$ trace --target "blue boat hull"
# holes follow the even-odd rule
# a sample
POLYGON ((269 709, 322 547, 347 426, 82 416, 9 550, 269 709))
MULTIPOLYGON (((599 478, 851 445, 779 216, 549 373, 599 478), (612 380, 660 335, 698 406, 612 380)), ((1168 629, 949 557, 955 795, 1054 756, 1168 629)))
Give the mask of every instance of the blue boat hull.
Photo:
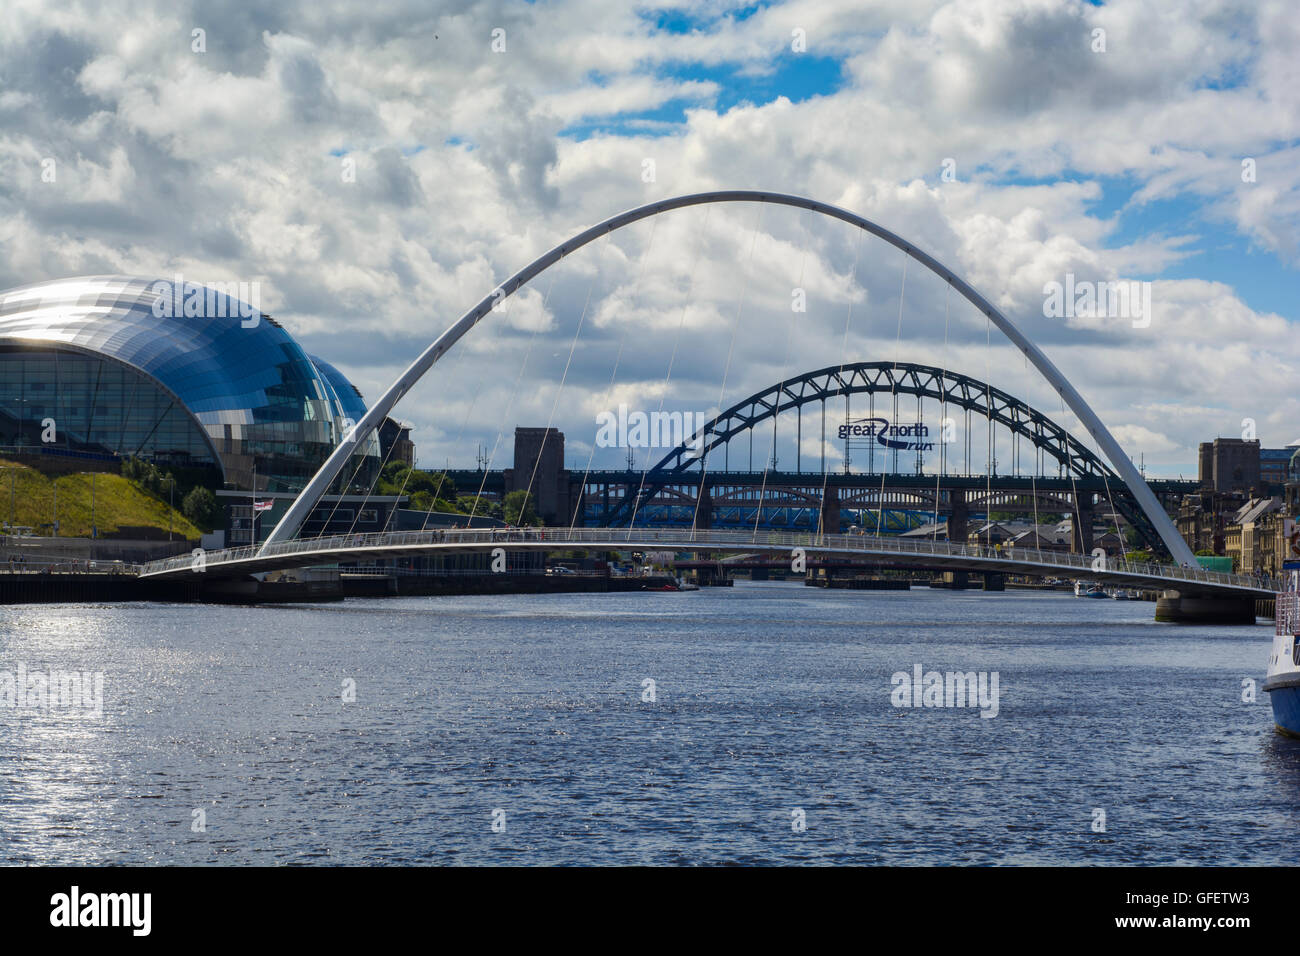
POLYGON ((1278 687, 1270 692, 1275 724, 1278 730, 1290 736, 1300 738, 1300 685, 1291 687, 1278 687))

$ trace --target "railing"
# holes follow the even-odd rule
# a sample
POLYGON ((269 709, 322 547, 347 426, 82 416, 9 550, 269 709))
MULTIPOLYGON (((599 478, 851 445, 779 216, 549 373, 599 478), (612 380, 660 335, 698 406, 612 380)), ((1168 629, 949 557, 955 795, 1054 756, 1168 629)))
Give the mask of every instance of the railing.
MULTIPOLYGON (((471 577, 482 577, 486 572, 481 568, 461 568, 439 569, 432 571, 421 569, 363 566, 361 567, 338 567, 339 575, 358 576, 424 578, 471 577)), ((510 568, 494 574, 494 576, 514 577, 554 577, 556 574, 541 567, 531 568, 510 568)), ((582 577, 593 578, 616 577, 638 577, 634 574, 589 570, 575 570, 569 569, 559 574, 565 577, 582 577)))
POLYGON ((1079 554, 866 535, 821 535, 806 533, 768 532, 762 533, 695 530, 525 528, 521 529, 460 529, 354 534, 294 540, 261 547, 245 547, 206 552, 201 559, 184 556, 154 561, 142 566, 143 575, 190 569, 199 570, 242 562, 323 552, 393 549, 439 545, 451 547, 521 543, 536 547, 547 543, 558 549, 597 544, 620 550, 658 544, 673 548, 742 550, 751 547, 887 554, 926 555, 951 558, 971 558, 1067 569, 1088 574, 1119 574, 1265 591, 1264 583, 1249 575, 1107 558, 1102 567, 1094 567, 1094 557, 1079 554))
POLYGON ((59 557, 40 557, 38 552, 34 552, 30 555, 0 559, 0 573, 9 574, 49 574, 56 573, 126 575, 137 576, 143 572, 143 566, 132 563, 108 559, 63 558, 59 557))

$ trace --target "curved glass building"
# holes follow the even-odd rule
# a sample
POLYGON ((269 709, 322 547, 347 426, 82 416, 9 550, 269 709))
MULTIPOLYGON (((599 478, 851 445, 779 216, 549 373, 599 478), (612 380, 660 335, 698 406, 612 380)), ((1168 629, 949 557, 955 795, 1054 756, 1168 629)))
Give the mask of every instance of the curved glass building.
POLYGON ((354 424, 365 414, 367 408, 359 391, 336 367, 316 356, 309 356, 331 390, 338 407, 342 409, 343 415, 354 424))
MULTIPOLYGON (((336 368, 318 359, 314 361, 278 323, 263 313, 237 287, 115 276, 98 276, 43 282, 0 293, 0 444, 144 458, 170 467, 211 467, 230 488, 258 490, 297 491, 366 409, 358 391, 336 368)), ((379 465, 379 443, 374 435, 358 461, 343 473, 367 484, 379 465)))

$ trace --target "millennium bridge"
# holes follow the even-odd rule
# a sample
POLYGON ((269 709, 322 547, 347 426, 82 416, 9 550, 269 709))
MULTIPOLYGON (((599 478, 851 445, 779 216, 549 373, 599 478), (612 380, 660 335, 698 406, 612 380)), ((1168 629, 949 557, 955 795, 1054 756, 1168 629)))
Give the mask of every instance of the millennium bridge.
MULTIPOLYGON (((245 576, 273 570, 438 553, 579 550, 599 552, 646 549, 697 554, 756 553, 788 555, 793 567, 808 556, 844 557, 887 565, 995 573, 1072 576, 1118 586, 1163 591, 1165 601, 1182 605, 1185 618, 1221 616, 1225 608, 1241 619, 1266 590, 1253 578, 1201 569, 1153 488, 1083 397, 1043 351, 991 301, 951 270, 904 238, 848 210, 808 198, 770 192, 727 190, 681 196, 640 206, 589 227, 535 259, 492 290, 432 342, 347 433, 260 545, 152 562, 139 570, 143 580, 205 574, 213 578, 245 576), (844 222, 902 251, 904 265, 915 261, 943 280, 1015 346, 1050 385, 1100 450, 1099 456, 1044 415, 989 384, 941 369, 898 362, 848 362, 785 381, 728 409, 643 476, 633 491, 630 481, 609 501, 610 483, 598 491, 584 474, 573 519, 553 529, 400 531, 303 539, 297 537, 306 519, 373 432, 407 393, 463 336, 538 275, 586 245, 634 223, 683 208, 717 203, 760 203, 804 210, 844 222), (819 401, 825 434, 825 401, 835 396, 850 400, 851 395, 889 393, 896 420, 899 394, 935 400, 966 415, 982 414, 989 422, 984 508, 1024 499, 1023 489, 994 489, 994 421, 1029 443, 1040 464, 1044 454, 1057 462, 1057 482, 1044 490, 1075 516, 1073 553, 897 538, 878 534, 838 534, 842 482, 832 482, 823 462, 817 526, 808 533, 755 528, 750 532, 712 528, 710 465, 710 455, 759 423, 793 409, 801 429, 804 405, 819 401), (1172 563, 1136 563, 1088 549, 1092 512, 1103 491, 1113 515, 1122 513, 1140 536, 1171 559, 1172 563), (651 496, 694 495, 690 528, 638 527, 638 512, 651 496), (601 528, 585 527, 593 493, 600 494, 601 528)), ((963 488, 936 475, 929 500, 910 494, 937 517, 941 503, 959 532, 972 490, 969 472, 963 488)), ((1029 507, 1038 509, 1037 473, 1029 475, 1029 507)), ((875 505, 883 514, 888 483, 882 473, 875 505)), ((898 324, 901 337, 903 298, 900 290, 898 324)), ((758 500, 767 490, 765 470, 758 500)))
POLYGON ((1266 597, 1271 593, 1252 577, 1204 569, 1024 548, 994 547, 861 534, 827 535, 696 530, 516 528, 512 529, 463 529, 347 535, 292 540, 267 546, 226 549, 154 561, 139 567, 140 578, 186 578, 197 573, 226 577, 345 561, 368 561, 444 553, 482 553, 528 551, 648 551, 779 554, 789 559, 793 568, 809 558, 851 558, 902 567, 1030 575, 1063 575, 1094 580, 1103 585, 1149 590, 1193 588, 1199 593, 1246 598, 1266 597))

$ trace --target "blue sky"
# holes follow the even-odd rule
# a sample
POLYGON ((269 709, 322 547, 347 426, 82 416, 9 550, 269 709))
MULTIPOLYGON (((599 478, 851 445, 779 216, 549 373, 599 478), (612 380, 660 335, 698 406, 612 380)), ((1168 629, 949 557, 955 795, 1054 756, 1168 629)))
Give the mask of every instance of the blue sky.
MULTIPOLYGON (((737 65, 672 64, 657 72, 660 77, 683 82, 699 81, 717 84, 720 91, 705 104, 698 104, 679 99, 667 102, 653 109, 618 114, 595 121, 578 123, 563 129, 560 134, 578 140, 597 134, 647 133, 651 135, 675 135, 685 120, 686 108, 701 105, 723 112, 742 104, 762 105, 783 97, 797 103, 813 97, 834 93, 842 84, 842 61, 834 57, 801 56, 791 53, 774 58, 771 72, 758 75, 747 74, 737 65), (652 121, 655 127, 639 126, 640 121, 652 121)), ((598 87, 603 79, 596 75, 591 81, 598 87)))
MULTIPOLYGON (((1144 184, 1134 175, 1093 175, 1067 167, 1049 180, 1020 176, 998 177, 985 167, 971 173, 992 184, 1019 186, 1065 181, 1097 183, 1101 197, 1087 205, 1089 215, 1112 223, 1105 245, 1112 249, 1134 243, 1179 237, 1180 259, 1159 270, 1133 273, 1138 279, 1199 279, 1227 283, 1255 310, 1276 313, 1292 320, 1300 318, 1300 272, 1295 265, 1232 226, 1207 196, 1188 190, 1167 198, 1144 200, 1138 195, 1144 184)), ((742 105, 761 106, 783 97, 795 103, 835 94, 845 86, 848 54, 828 55, 797 54, 783 46, 760 67, 740 62, 700 63, 669 61, 654 72, 656 76, 680 82, 702 81, 717 84, 718 94, 701 103, 687 98, 670 99, 653 108, 619 113, 575 122, 561 129, 558 135, 578 141, 594 136, 675 136, 684 133, 687 109, 706 108, 722 113, 742 105)), ((724 22, 740 23, 777 4, 747 4, 723 13, 701 15, 687 7, 646 11, 640 15, 656 34, 672 36, 715 33, 724 22)), ((1207 73, 1189 78, 1191 88, 1224 91, 1250 88, 1250 60, 1207 64, 1207 73)), ((1296 147, 1300 140, 1268 144, 1270 151, 1296 147)), ((608 78, 593 72, 589 81, 599 88, 608 78)), ((1088 0, 1093 7, 1104 6, 1099 0, 1088 0)))

